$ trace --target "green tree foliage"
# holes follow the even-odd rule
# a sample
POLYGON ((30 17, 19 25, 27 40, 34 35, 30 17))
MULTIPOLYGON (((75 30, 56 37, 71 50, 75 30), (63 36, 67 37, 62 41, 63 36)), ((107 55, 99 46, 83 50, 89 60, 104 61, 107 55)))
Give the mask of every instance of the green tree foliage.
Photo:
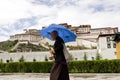
POLYGON ((13 62, 13 60, 14 59, 10 58, 10 62, 13 62))
POLYGON ((46 55, 45 57, 45 61, 48 61, 48 59, 46 55))
POLYGON ((19 58, 19 62, 24 62, 25 61, 24 56, 21 56, 20 60, 19 58))
POLYGON ((88 60, 86 59, 88 58, 86 53, 84 53, 84 58, 83 56, 84 60, 88 60))
POLYGON ((98 52, 96 55, 96 60, 101 60, 102 58, 102 57, 98 52))
POLYGON ((36 62, 36 59, 34 57, 33 62, 36 62))

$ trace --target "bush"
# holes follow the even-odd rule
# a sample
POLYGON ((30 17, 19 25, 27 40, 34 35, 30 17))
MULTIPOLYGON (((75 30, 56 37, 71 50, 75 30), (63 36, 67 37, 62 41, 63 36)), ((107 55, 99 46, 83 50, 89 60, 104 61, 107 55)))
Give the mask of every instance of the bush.
POLYGON ((66 47, 70 49, 68 50, 80 50, 89 49, 91 48, 86 47, 83 45, 81 46, 68 46, 66 47))
MULTIPOLYGON (((72 73, 120 73, 120 60, 97 60, 91 61, 93 60, 89 61, 91 60, 84 61, 86 60, 82 61, 71 61, 68 66, 69 72, 72 73)), ((18 73, 16 72, 21 73, 49 73, 52 67, 53 63, 54 62, 13 62, 9 63, 0 63, 0 73, 6 72, 7 73, 18 73)))
POLYGON ((0 63, 0 73, 6 72, 5 71, 5 64, 4 63, 0 63))

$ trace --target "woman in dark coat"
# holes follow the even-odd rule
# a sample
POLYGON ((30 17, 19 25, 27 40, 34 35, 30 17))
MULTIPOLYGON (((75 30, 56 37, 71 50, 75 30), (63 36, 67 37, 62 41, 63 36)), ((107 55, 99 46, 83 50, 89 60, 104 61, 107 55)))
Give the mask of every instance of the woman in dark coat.
POLYGON ((51 80, 69 80, 69 76, 67 64, 65 58, 63 51, 63 47, 64 41, 63 42, 62 38, 59 37, 57 31, 53 31, 51 34, 51 38, 54 40, 55 40, 54 46, 55 47, 51 48, 50 53, 53 54, 53 57, 49 57, 50 61, 51 60, 54 58, 55 61, 53 66, 51 70, 50 79, 51 80))

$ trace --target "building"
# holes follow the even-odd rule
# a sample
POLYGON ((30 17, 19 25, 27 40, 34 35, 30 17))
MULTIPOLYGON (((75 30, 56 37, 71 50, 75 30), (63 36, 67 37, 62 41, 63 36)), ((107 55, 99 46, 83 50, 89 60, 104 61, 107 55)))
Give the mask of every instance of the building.
POLYGON ((41 37, 38 30, 36 29, 28 29, 30 30, 25 29, 24 31, 26 32, 24 33, 19 34, 11 35, 9 40, 14 41, 14 40, 18 40, 22 43, 26 42, 30 42, 34 44, 39 44, 39 41, 43 39, 43 37, 41 37))
POLYGON ((98 28, 91 28, 91 25, 87 25, 73 26, 67 24, 67 23, 63 23, 58 25, 62 25, 74 32, 77 36, 76 42, 72 42, 68 44, 71 45, 73 45, 73 43, 75 47, 75 45, 80 46, 85 46, 89 48, 92 46, 97 46, 97 39, 99 35, 104 34, 114 34, 118 32, 118 27, 110 28, 112 27, 98 28))
POLYGON ((83 33, 89 34, 90 33, 91 25, 81 25, 79 26, 78 27, 76 33, 77 34, 82 34, 80 33, 84 34, 83 33))
MULTIPOLYGON (((62 24, 58 24, 64 26, 69 29, 77 35, 77 38, 75 42, 70 42, 65 45, 74 46, 84 46, 90 48, 93 46, 95 46, 96 48, 97 44, 97 39, 99 35, 104 34, 113 34, 118 32, 118 28, 117 27, 113 28, 109 27, 103 28, 91 28, 91 25, 85 25, 75 26, 69 25, 66 23, 60 23, 62 24)), ((48 43, 49 45, 53 45, 53 41, 52 43, 51 41, 40 36, 39 31, 35 29, 31 29, 29 30, 25 30, 25 33, 19 34, 14 35, 10 36, 10 40, 19 40, 24 43, 25 42, 29 41, 30 42, 37 44, 44 44, 48 43)), ((45 28, 44 26, 43 28, 45 28)))
MULTIPOLYGON (((87 54, 89 58, 90 61, 91 59, 95 58, 96 53, 99 53, 102 57, 104 59, 116 59, 116 58, 120 59, 120 34, 116 39, 115 34, 116 33, 118 33, 118 27, 110 28, 112 27, 98 28, 91 28, 91 25, 84 25, 76 26, 68 25, 67 23, 63 23, 58 25, 62 25, 74 32, 77 36, 77 37, 76 41, 72 42, 66 43, 66 46, 85 46, 83 47, 92 48, 90 49, 87 53, 87 54), (91 50, 95 50, 94 54, 91 54, 94 52, 90 52, 91 50), (97 47, 97 49, 91 49, 93 48, 91 47, 97 47), (113 40, 113 39, 116 41, 115 43, 113 40), (117 39, 118 37, 119 39, 117 39)), ((40 44, 45 47, 48 48, 49 45, 53 45, 54 41, 51 41, 48 39, 40 36, 39 31, 36 29, 32 29, 26 30, 26 29, 24 30, 25 32, 21 34, 17 34, 10 36, 10 40, 18 40, 22 43, 26 43, 29 42, 35 44, 40 44)), ((79 54, 83 54, 82 53, 82 52, 78 54, 77 55, 73 57, 76 58, 76 59, 81 60, 83 56, 79 59, 79 58, 81 56, 79 54), (79 56, 79 57, 76 57, 78 56, 79 56)), ((82 50, 79 50, 75 52, 77 53, 79 51, 81 51, 82 50)), ((86 53, 86 52, 87 51, 83 52, 84 53, 86 53)), ((44 26, 43 28, 45 28, 44 26)))
POLYGON ((118 32, 118 27, 113 28, 109 27, 104 27, 106 28, 98 28, 90 29, 90 33, 101 34, 113 34, 118 32))
POLYGON ((78 28, 79 27, 72 27, 72 25, 68 25, 67 23, 60 23, 62 24, 58 24, 64 26, 69 29, 76 34, 76 32, 78 28))
POLYGON ((98 52, 103 58, 104 59, 116 59, 116 44, 113 40, 115 36, 115 34, 103 34, 99 35, 99 36, 97 40, 97 46, 98 52))
POLYGON ((120 59, 120 33, 117 33, 115 36, 114 40, 116 43, 116 51, 117 59, 120 59))
POLYGON ((60 23, 62 24, 58 24, 64 26, 69 29, 71 29, 72 25, 68 25, 67 23, 60 23))

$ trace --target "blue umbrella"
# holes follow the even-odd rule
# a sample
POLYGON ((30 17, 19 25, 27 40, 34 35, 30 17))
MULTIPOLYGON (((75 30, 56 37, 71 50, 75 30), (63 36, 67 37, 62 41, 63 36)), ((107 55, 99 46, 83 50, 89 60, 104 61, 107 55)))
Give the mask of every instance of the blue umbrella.
POLYGON ((65 43, 68 42, 75 41, 76 39, 76 35, 71 31, 65 27, 60 25, 54 24, 49 25, 48 27, 44 28, 43 29, 39 31, 41 36, 45 37, 51 40, 52 40, 50 34, 52 31, 57 31, 59 36, 63 39, 65 43))

